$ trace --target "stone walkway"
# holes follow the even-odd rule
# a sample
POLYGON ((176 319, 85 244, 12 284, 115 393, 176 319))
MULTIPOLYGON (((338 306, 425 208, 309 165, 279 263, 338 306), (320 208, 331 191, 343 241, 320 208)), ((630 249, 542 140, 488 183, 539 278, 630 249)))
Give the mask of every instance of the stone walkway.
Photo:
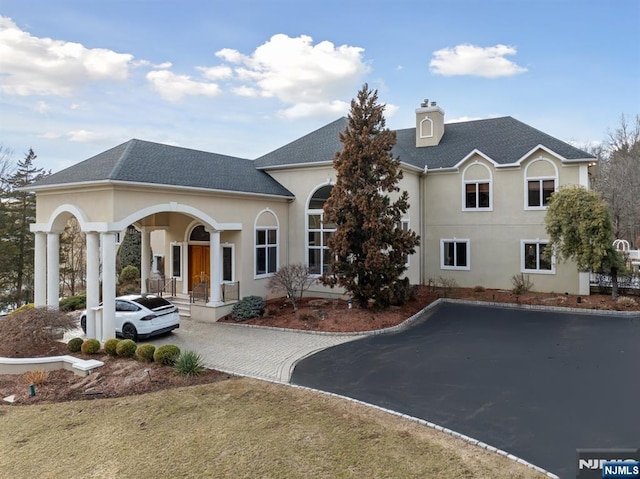
POLYGON ((360 334, 315 334, 310 332, 283 330, 237 324, 219 323, 201 323, 190 320, 182 320, 180 328, 169 334, 140 341, 140 343, 150 343, 158 346, 164 344, 175 344, 182 350, 191 350, 201 354, 206 366, 229 373, 280 382, 288 383, 295 364, 300 360, 316 352, 332 346, 362 338, 367 336, 360 334))

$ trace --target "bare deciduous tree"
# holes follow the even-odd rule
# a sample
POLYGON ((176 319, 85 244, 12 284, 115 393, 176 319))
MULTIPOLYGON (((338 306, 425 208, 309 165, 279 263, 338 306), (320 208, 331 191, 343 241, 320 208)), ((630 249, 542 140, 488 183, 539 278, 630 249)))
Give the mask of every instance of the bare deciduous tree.
POLYGON ((312 285, 315 280, 310 274, 309 268, 303 264, 299 263, 282 267, 269 279, 268 286, 269 290, 273 292, 280 291, 285 291, 292 303, 294 311, 297 311, 297 301, 302 298, 304 292, 312 285))
POLYGON ((621 239, 625 239, 640 247, 640 186, 640 115, 636 115, 634 123, 630 124, 623 115, 620 120, 619 126, 611 133, 605 145, 601 148, 592 150, 593 154, 598 157, 599 163, 592 178, 593 188, 601 194, 609 204, 615 236, 621 239))

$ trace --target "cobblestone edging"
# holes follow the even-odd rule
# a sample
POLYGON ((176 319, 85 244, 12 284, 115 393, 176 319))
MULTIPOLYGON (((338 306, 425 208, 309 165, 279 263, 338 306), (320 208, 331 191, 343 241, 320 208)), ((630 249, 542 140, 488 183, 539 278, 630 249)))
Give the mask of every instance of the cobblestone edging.
POLYGON ((384 334, 396 332, 406 329, 422 319, 422 315, 432 309, 444 303, 461 304, 496 307, 510 309, 521 309, 565 313, 576 313, 590 315, 614 316, 629 317, 633 319, 640 319, 640 311, 616 311, 539 305, 533 305, 483 301, 463 300, 448 298, 439 298, 409 318, 398 325, 387 328, 367 331, 345 332, 334 332, 303 330, 292 328, 279 328, 268 326, 245 324, 226 323, 241 327, 284 331, 316 335, 341 336, 366 336, 384 334))
POLYGON ((473 445, 505 457, 508 459, 518 463, 554 479, 560 479, 558 476, 521 458, 471 437, 422 419, 385 408, 359 400, 334 393, 319 390, 303 386, 288 384, 288 386, 299 389, 306 390, 345 400, 396 416, 441 432, 450 436, 455 437, 473 445))

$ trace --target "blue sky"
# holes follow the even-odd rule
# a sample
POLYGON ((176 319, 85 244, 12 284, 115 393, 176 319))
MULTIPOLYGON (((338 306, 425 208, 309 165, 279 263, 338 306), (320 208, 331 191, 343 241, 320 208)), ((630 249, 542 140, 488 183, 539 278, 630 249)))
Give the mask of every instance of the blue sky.
POLYGON ((137 138, 253 159, 345 115, 349 102, 364 82, 379 90, 379 100, 387 105, 387 125, 392 128, 413 127, 415 110, 424 98, 439 102, 447 122, 510 115, 556 137, 582 145, 601 141, 618 125, 620 116, 640 113, 640 3, 636 0, 483 0, 361 1, 201 0, 1 0, 0 5, 0 144, 13 150, 17 161, 31 146, 39 157, 38 166, 57 171, 133 138, 137 138))

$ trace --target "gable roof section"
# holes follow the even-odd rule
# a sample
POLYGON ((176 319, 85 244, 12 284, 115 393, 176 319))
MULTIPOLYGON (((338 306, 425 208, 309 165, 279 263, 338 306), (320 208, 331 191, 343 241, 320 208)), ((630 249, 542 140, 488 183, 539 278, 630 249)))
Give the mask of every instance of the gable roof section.
MULTIPOLYGON (((393 155, 399 157, 401 162, 422 169, 454 168, 473 151, 479 151, 498 165, 517 165, 525 155, 541 145, 566 160, 590 160, 593 156, 568 144, 510 117, 497 118, 446 124, 444 135, 437 146, 419 148, 415 146, 415 128, 396 130, 397 142, 392 151, 393 155)), ((256 168, 265 170, 310 164, 331 163, 336 152, 343 148, 337 135, 347 127, 347 119, 343 117, 301 138, 255 160, 256 168)))
POLYGON ((593 156, 511 117, 496 118, 457 123, 446 124, 443 136, 438 146, 415 148, 415 128, 397 130, 397 144, 402 160, 412 164, 426 166, 430 169, 454 167, 476 149, 499 165, 516 165, 530 152, 542 146, 566 160, 590 160, 593 156))
POLYGON ((344 116, 316 130, 290 143, 256 159, 255 164, 256 168, 261 169, 272 169, 280 167, 293 166, 301 166, 306 164, 331 163, 336 152, 342 149, 342 145, 339 139, 339 133, 344 131, 347 125, 347 120, 344 116))
POLYGON ((256 171, 254 161, 228 156, 133 139, 127 142, 47 177, 31 185, 35 189, 50 186, 56 186, 107 181, 162 185, 291 197, 294 195, 263 171, 256 171))

